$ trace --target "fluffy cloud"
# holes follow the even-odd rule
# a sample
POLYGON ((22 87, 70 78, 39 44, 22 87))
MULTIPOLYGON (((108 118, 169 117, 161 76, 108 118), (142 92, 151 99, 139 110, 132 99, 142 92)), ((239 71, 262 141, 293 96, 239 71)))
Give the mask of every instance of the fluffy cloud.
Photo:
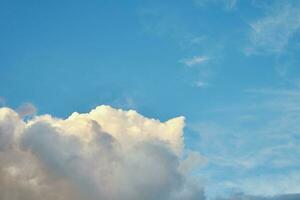
POLYGON ((0 200, 40 199, 77 200, 82 199, 93 200, 97 199, 108 200, 159 200, 204 199, 203 190, 195 180, 191 180, 186 169, 191 159, 201 163, 201 156, 195 153, 184 160, 182 154, 184 148, 183 137, 184 117, 178 117, 167 121, 163 123, 157 120, 144 117, 133 110, 125 111, 112 108, 108 106, 100 106, 88 113, 82 114, 74 113, 66 119, 60 119, 48 115, 36 116, 28 121, 24 121, 19 113, 9 108, 0 108, 0 200))

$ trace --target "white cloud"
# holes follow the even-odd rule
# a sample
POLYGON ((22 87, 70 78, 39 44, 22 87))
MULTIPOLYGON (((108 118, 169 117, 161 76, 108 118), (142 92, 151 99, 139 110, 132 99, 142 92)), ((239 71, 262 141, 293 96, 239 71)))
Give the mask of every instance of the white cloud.
POLYGON ((204 88, 208 86, 209 84, 208 83, 201 80, 199 80, 195 82, 195 86, 200 88, 204 88))
POLYGON ((203 6, 202 7, 207 5, 208 4, 220 4, 227 10, 231 10, 235 8, 237 4, 238 1, 236 0, 194 0, 195 4, 199 6, 203 6))
POLYGON ((198 77, 196 78, 199 80, 194 80, 190 85, 193 87, 201 88, 205 88, 209 86, 209 80, 211 77, 212 72, 212 68, 205 63, 211 59, 210 57, 198 55, 199 56, 195 56, 188 58, 186 58, 179 61, 189 68, 193 69, 193 75, 197 74, 198 77))
POLYGON ((209 61, 209 58, 205 56, 192 56, 194 57, 184 59, 179 62, 181 62, 185 65, 189 67, 196 66, 194 65, 199 65, 207 61, 208 59, 209 61))
POLYGON ((100 106, 88 113, 80 114, 76 112, 66 119, 55 118, 49 115, 36 116, 27 122, 23 120, 17 112, 8 108, 0 108, 0 199, 27 200, 43 199, 74 200, 82 199, 93 200, 99 199, 108 200, 154 200, 186 200, 204 199, 203 188, 191 180, 187 171, 191 159, 201 163, 201 156, 193 154, 185 161, 181 153, 184 149, 183 138, 184 117, 177 117, 164 122, 147 118, 132 110, 125 111, 107 106, 100 106))
POLYGON ((287 46, 292 37, 300 30, 300 14, 299 10, 300 6, 297 4, 289 4, 289 1, 282 1, 279 3, 275 3, 266 8, 265 14, 266 15, 251 23, 250 24, 251 29, 250 36, 251 45, 246 49, 246 54, 261 53, 281 53, 287 46))

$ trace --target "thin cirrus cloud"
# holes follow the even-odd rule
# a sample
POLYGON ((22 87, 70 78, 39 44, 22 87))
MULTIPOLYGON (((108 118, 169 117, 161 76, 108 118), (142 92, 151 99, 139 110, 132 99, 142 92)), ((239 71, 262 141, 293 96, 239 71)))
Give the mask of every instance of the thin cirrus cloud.
POLYGON ((264 8, 264 16, 250 23, 250 29, 251 27, 250 36, 250 46, 246 50, 246 54, 269 53, 280 53, 284 51, 295 34, 297 34, 300 29, 300 11, 299 13, 300 4, 298 3, 293 4, 288 1, 283 2, 281 1, 272 4, 264 8))
POLYGON ((300 93, 299 89, 270 89, 251 90, 247 91, 249 97, 256 97, 252 103, 247 103, 247 107, 236 105, 222 111, 218 111, 218 115, 227 116, 223 123, 214 123, 210 120, 200 123, 190 124, 190 128, 199 133, 201 140, 199 138, 201 148, 200 151, 209 159, 210 164, 217 168, 213 173, 218 173, 228 168, 233 169, 224 180, 219 180, 210 186, 215 190, 237 191, 246 194, 237 198, 229 198, 232 199, 244 200, 255 199, 273 200, 299 199, 300 184, 299 163, 300 148, 299 147, 299 132, 300 116, 299 112, 300 104, 299 105, 300 93), (255 116, 238 121, 239 116, 251 113, 255 116), (272 116, 266 116, 265 113, 272 113, 272 116), (294 194, 292 195, 283 195, 285 194, 294 194), (251 172, 259 172, 254 174, 251 172), (259 126, 252 126, 256 124, 259 126))
POLYGON ((235 194, 237 195, 234 195, 229 198, 218 198, 215 200, 298 200, 300 198, 300 194, 290 194, 274 196, 256 196, 240 194, 235 194))
MULTIPOLYGON (((291 172, 289 173, 284 174, 273 176, 275 175, 262 175, 250 178, 246 178, 237 183, 236 187, 243 187, 245 193, 250 194, 257 197, 266 195, 268 192, 267 196, 270 196, 274 198, 270 198, 272 199, 277 199, 275 197, 285 196, 281 194, 292 194, 296 195, 299 191, 300 188, 299 183, 300 176, 299 172, 291 172)), ((299 200, 300 194, 297 195, 297 196, 299 200)), ((279 198, 282 199, 288 199, 286 198, 279 198)))
POLYGON ((208 80, 210 76, 211 70, 212 69, 209 69, 205 63, 209 61, 210 59, 210 57, 199 55, 198 56, 194 56, 189 58, 187 58, 180 60, 180 64, 181 63, 185 66, 191 68, 193 68, 193 70, 197 70, 197 66, 202 66, 203 64, 203 67, 201 67, 201 71, 198 71, 198 80, 194 81, 193 82, 192 86, 199 88, 205 88, 209 86, 208 80))
POLYGON ((0 109, 0 199, 29 200, 42 199, 77 200, 82 199, 93 200, 97 199, 110 200, 154 200, 183 200, 205 199, 202 187, 190 178, 188 170, 192 168, 193 162, 201 163, 202 158, 199 154, 192 153, 183 159, 182 154, 184 150, 183 137, 184 117, 177 117, 164 122, 144 117, 133 110, 126 111, 115 109, 109 106, 99 106, 90 112, 82 114, 74 113, 66 119, 55 118, 49 115, 36 116, 28 120, 24 120, 16 111, 5 107, 0 109))
POLYGON ((191 67, 199 65, 204 63, 209 60, 209 57, 205 56, 197 55, 199 56, 194 56, 190 58, 186 58, 181 60, 180 62, 189 67, 191 67))
POLYGON ((199 80, 194 83, 195 87, 201 88, 205 88, 209 86, 210 85, 206 82, 202 80, 199 80))
POLYGON ((5 106, 5 102, 7 102, 4 100, 6 99, 0 96, 0 107, 5 106))
POLYGON ((235 8, 238 2, 238 0, 194 0, 195 4, 199 6, 203 7, 209 4, 221 4, 224 8, 226 10, 231 10, 235 8))

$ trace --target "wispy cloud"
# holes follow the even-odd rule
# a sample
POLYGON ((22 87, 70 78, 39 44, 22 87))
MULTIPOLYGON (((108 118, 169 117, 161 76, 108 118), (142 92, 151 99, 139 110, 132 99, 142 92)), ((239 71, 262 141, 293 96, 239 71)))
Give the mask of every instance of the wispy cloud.
POLYGON ((265 53, 281 53, 287 46, 292 37, 297 34, 300 29, 300 14, 299 10, 300 8, 300 4, 296 3, 292 4, 291 1, 281 1, 270 5, 270 6, 264 8, 265 15, 262 17, 250 23, 251 30, 250 35, 250 40, 251 44, 246 50, 246 54, 265 53))
POLYGON ((202 64, 210 59, 209 57, 205 56, 197 55, 199 56, 193 56, 193 57, 180 60, 180 62, 189 67, 190 67, 202 64))
MULTIPOLYGON (((268 175, 261 175, 250 178, 246 178, 241 180, 236 183, 236 187, 242 187, 244 192, 244 193, 249 194, 256 196, 277 196, 283 194, 292 194, 299 193, 300 189, 300 173, 296 171, 288 173, 283 173, 279 175, 270 174, 268 175)), ((299 200, 299 195, 298 198, 299 200)))
POLYGON ((195 38, 195 36, 191 28, 187 24, 183 15, 183 13, 179 12, 169 3, 167 7, 163 4, 155 4, 155 6, 147 6, 140 8, 138 12, 139 14, 139 19, 142 29, 147 33, 152 35, 170 40, 178 44, 178 46, 184 48, 191 45, 190 39, 195 38))
POLYGON ((205 6, 209 4, 219 4, 227 10, 231 10, 235 8, 237 4, 238 0, 194 0, 194 1, 196 5, 204 7, 205 6))
POLYGON ((194 83, 195 87, 201 88, 205 88, 209 86, 210 85, 206 82, 202 80, 199 80, 194 83))
POLYGON ((231 196, 228 198, 218 198, 215 200, 299 200, 300 198, 300 194, 298 193, 294 194, 289 194, 281 195, 267 196, 265 195, 257 196, 242 194, 235 194, 231 196))
POLYGON ((300 176, 297 170, 300 166, 299 162, 300 150, 300 133, 300 113, 300 92, 299 88, 282 88, 278 89, 274 88, 265 88, 261 89, 248 90, 246 94, 251 101, 233 108, 229 106, 224 110, 220 110, 216 115, 227 117, 221 117, 221 121, 216 121, 210 120, 189 124, 188 127, 199 134, 199 141, 198 145, 199 149, 209 160, 211 165, 216 169, 213 174, 218 173, 226 169, 232 169, 226 176, 219 187, 217 181, 214 186, 209 186, 209 189, 219 191, 222 195, 222 189, 227 188, 226 192, 235 191, 258 196, 256 199, 260 199, 262 195, 280 195, 290 193, 300 193, 300 176), (251 115, 251 120, 247 119, 240 120, 241 116, 251 115), (259 171, 259 174, 252 173, 259 171))
POLYGON ((0 107, 5 106, 6 103, 5 98, 0 96, 0 107))
POLYGON ((23 117, 35 115, 37 113, 37 109, 33 104, 28 102, 29 103, 24 103, 20 106, 17 108, 17 112, 21 118, 23 117))
POLYGON ((191 86, 194 87, 201 88, 205 88, 209 86, 209 81, 211 77, 212 70, 210 66, 207 66, 206 61, 207 63, 210 59, 211 58, 207 56, 197 55, 199 56, 194 56, 189 58, 181 59, 179 62, 190 69, 193 74, 197 76, 196 80, 191 81, 191 86))

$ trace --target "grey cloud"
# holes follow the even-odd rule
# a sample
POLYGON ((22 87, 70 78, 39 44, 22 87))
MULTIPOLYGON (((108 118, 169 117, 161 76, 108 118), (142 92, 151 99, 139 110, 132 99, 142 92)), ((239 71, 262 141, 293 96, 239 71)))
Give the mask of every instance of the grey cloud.
POLYGON ((6 106, 5 105, 6 103, 5 98, 0 96, 0 107, 6 106))
POLYGON ((19 107, 17 109, 17 113, 21 116, 19 117, 31 116, 36 114, 37 112, 37 108, 31 103, 25 103, 23 104, 19 107))
POLYGON ((0 185, 0 200, 33 200, 37 199, 52 200, 50 199, 66 200, 70 199, 79 200, 77 190, 68 181, 52 175, 45 169, 40 161, 30 153, 26 151, 22 151, 17 143, 17 139, 18 135, 25 125, 14 111, 3 107, 0 111, 0 185))

